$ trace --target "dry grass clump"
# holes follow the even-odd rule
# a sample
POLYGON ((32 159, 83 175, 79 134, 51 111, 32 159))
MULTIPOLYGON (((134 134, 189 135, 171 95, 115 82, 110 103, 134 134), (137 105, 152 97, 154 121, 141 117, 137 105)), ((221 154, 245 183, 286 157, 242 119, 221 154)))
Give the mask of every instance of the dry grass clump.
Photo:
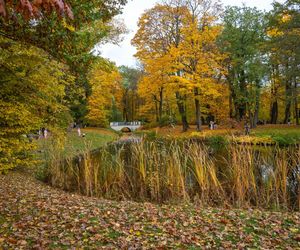
POLYGON ((286 208, 300 209, 299 185, 300 181, 300 149, 295 147, 287 148, 264 148, 259 150, 249 146, 232 144, 227 146, 220 157, 211 147, 199 143, 173 140, 169 141, 157 140, 151 141, 141 140, 143 141, 120 145, 113 145, 91 153, 87 150, 74 160, 58 161, 50 161, 48 170, 51 177, 51 183, 69 190, 76 190, 86 195, 117 199, 131 199, 145 201, 163 202, 168 201, 188 201, 195 200, 205 205, 231 205, 239 207, 252 206, 270 208, 286 208))

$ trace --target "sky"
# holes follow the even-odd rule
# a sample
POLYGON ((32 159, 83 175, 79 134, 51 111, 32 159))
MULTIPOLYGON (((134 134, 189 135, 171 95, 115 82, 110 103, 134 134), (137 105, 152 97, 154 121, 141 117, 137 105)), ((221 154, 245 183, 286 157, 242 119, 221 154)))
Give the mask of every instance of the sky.
MULTIPOLYGON (((123 14, 117 17, 123 19, 126 26, 129 31, 124 37, 124 39, 119 45, 107 44, 101 46, 96 48, 96 50, 102 57, 107 58, 116 63, 117 66, 125 65, 131 67, 135 67, 137 63, 134 55, 136 52, 135 48, 131 44, 131 40, 134 36, 137 30, 137 23, 140 17, 144 11, 153 7, 160 0, 128 0, 128 4, 124 7, 123 14)), ((244 2, 248 7, 256 7, 262 10, 269 10, 272 8, 272 4, 273 0, 242 0, 244 1, 236 0, 221 0, 224 6, 233 5, 242 6, 244 2)), ((282 0, 280 1, 278 2, 283 2, 282 0)))

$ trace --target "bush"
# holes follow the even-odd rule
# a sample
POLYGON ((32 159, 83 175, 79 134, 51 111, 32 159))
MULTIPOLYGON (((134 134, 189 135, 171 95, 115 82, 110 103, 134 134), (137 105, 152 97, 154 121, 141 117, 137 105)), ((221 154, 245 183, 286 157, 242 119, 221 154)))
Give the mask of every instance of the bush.
POLYGON ((214 136, 208 137, 208 143, 210 147, 216 150, 219 150, 223 148, 228 144, 228 140, 223 136, 218 135, 214 136))
POLYGON ((162 127, 172 125, 176 125, 177 123, 176 118, 175 118, 171 116, 165 116, 167 115, 163 116, 162 117, 159 122, 160 123, 158 123, 160 127, 162 127))
POLYGON ((286 146, 291 145, 297 143, 297 142, 296 138, 291 137, 293 136, 283 135, 274 135, 273 137, 272 135, 272 140, 276 142, 279 146, 286 146))

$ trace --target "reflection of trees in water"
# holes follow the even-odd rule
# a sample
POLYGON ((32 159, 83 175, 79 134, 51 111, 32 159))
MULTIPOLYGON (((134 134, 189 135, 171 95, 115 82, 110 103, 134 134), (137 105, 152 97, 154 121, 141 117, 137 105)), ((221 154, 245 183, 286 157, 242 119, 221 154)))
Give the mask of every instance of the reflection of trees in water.
POLYGON ((297 202, 297 199, 300 194, 300 161, 297 166, 296 164, 296 167, 291 169, 288 176, 288 189, 290 190, 292 202, 297 202))
POLYGON ((195 200, 195 196, 206 204, 227 204, 252 205, 261 207, 296 208, 299 201, 299 185, 300 167, 298 153, 294 148, 278 148, 254 147, 235 145, 231 145, 222 149, 214 149, 207 145, 197 142, 178 141, 159 138, 152 140, 132 135, 117 141, 100 150, 95 150, 89 154, 85 154, 79 157, 66 167, 74 176, 68 176, 58 182, 63 185, 66 190, 78 190, 85 194, 86 183, 89 183, 88 195, 101 194, 101 197, 111 198, 123 196, 132 199, 162 202, 174 199, 182 199, 195 200), (239 157, 234 161, 232 157, 239 157), (241 186, 238 191, 237 186, 241 186))

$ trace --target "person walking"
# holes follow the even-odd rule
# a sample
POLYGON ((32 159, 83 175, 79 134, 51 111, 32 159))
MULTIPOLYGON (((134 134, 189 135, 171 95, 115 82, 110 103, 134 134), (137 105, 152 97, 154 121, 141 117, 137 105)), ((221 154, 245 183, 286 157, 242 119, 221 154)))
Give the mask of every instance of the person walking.
POLYGON ((45 127, 44 132, 44 138, 47 139, 48 133, 47 129, 45 127))
POLYGON ((77 125, 77 132, 79 137, 81 137, 81 130, 79 125, 77 125))
POLYGON ((212 121, 210 121, 210 130, 214 130, 214 122, 212 121))
POLYGON ((41 135, 44 139, 44 135, 45 129, 43 126, 41 129, 41 135))
POLYGON ((249 123, 246 123, 245 128, 245 135, 249 135, 250 133, 250 127, 249 123))

